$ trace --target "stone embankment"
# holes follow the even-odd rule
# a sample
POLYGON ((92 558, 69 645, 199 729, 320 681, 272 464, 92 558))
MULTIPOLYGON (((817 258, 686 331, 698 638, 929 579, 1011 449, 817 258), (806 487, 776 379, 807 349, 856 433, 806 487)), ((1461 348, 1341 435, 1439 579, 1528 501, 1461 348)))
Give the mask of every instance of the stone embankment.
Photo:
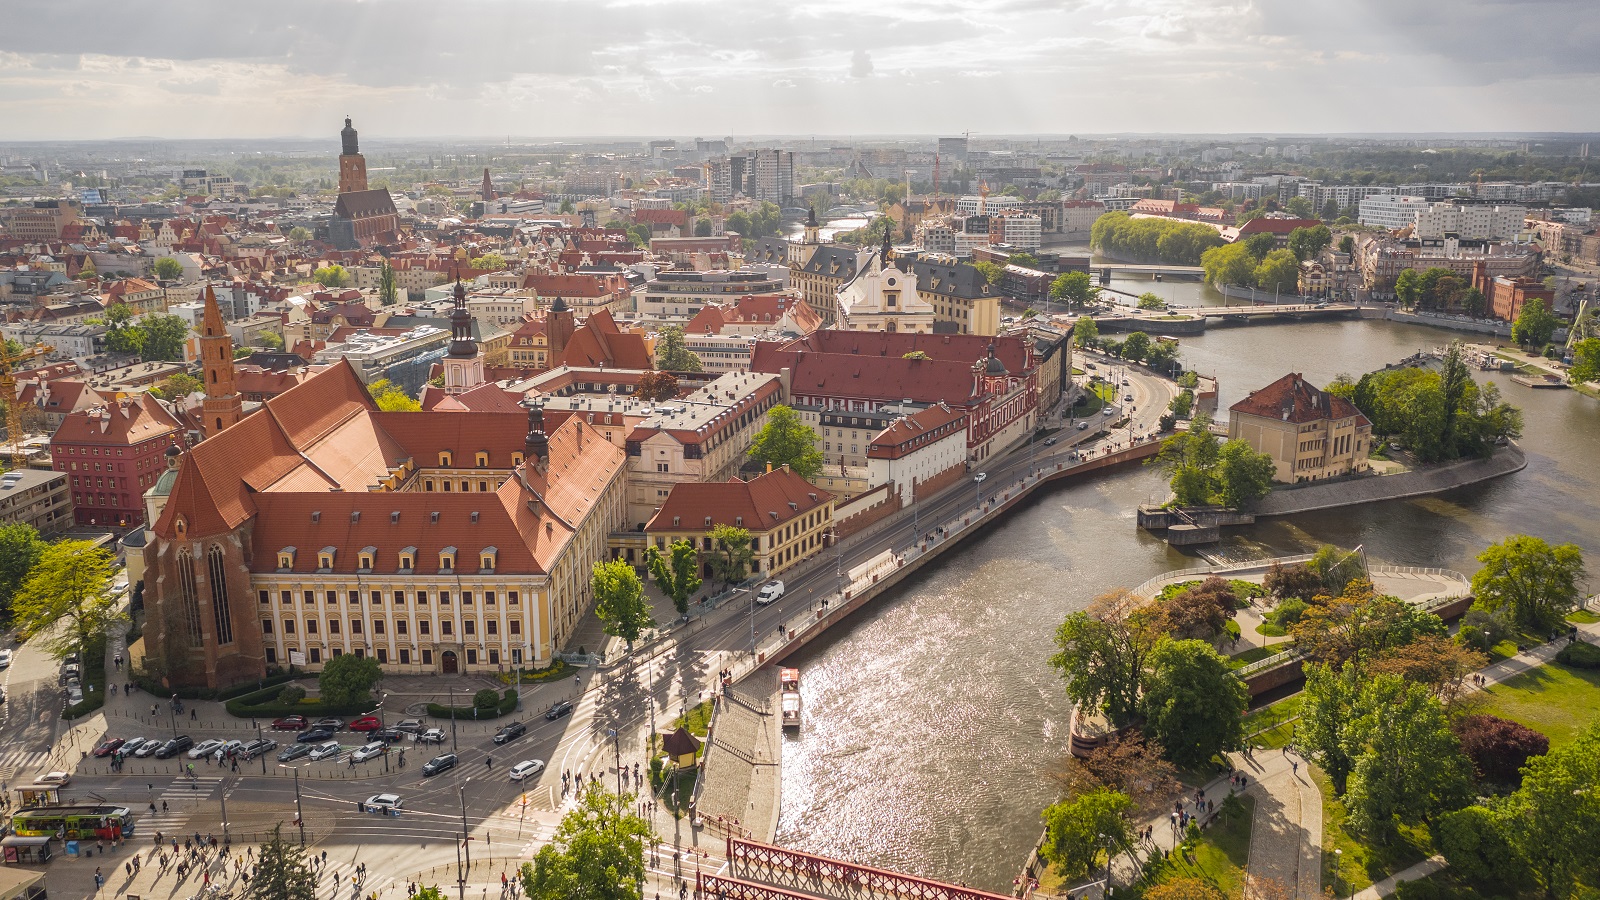
POLYGON ((776 716, 776 676, 769 680, 760 677, 725 686, 717 699, 693 802, 700 823, 725 833, 770 843, 776 832, 781 781, 781 728, 776 716))
POLYGON ((1525 453, 1513 443, 1496 450, 1490 458, 1461 461, 1441 466, 1384 476, 1374 476, 1298 486, 1279 488, 1257 502, 1251 511, 1256 517, 1279 516, 1434 494, 1490 480, 1522 470, 1527 465, 1525 453))

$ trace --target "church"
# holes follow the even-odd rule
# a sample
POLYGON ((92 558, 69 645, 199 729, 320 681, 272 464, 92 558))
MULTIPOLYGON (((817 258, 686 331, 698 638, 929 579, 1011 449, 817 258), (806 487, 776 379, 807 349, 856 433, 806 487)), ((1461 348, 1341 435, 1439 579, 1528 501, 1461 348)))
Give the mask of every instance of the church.
POLYGON ((365 158, 359 151, 358 134, 347 116, 342 133, 342 153, 339 159, 339 191, 329 229, 329 241, 339 250, 367 249, 380 241, 384 235, 397 232, 399 228, 398 212, 387 189, 368 190, 365 158))
MULTIPOLYGON (((625 520, 625 453, 575 415, 547 433, 541 406, 514 412, 387 412, 379 410, 353 368, 343 360, 245 414, 234 384, 231 344, 208 288, 202 341, 206 439, 187 451, 172 447, 166 457, 168 472, 147 493, 145 664, 164 684, 217 688, 257 679, 275 668, 315 670, 345 652, 375 658, 385 671, 398 674, 495 673, 514 665, 545 666, 591 608, 590 573, 593 563, 607 558, 607 535, 625 520)), ((468 330, 456 330, 447 367, 461 380, 481 379, 482 360, 468 330)))

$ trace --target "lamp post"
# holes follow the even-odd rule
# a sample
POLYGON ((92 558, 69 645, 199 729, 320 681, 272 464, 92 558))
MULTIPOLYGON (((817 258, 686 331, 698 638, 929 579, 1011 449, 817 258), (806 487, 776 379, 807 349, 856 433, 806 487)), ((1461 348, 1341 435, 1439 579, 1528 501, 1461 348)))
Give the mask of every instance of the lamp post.
POLYGON ((1335 861, 1334 880, 1335 898, 1340 895, 1339 887, 1340 887, 1342 856, 1342 849, 1334 849, 1335 861))
POLYGON ((305 832, 299 782, 299 772, 297 767, 280 764, 279 768, 289 768, 293 771, 294 777, 295 800, 296 808, 296 820, 299 831, 301 848, 305 846, 305 832))
POLYGON ((173 735, 174 738, 178 737, 178 730, 176 724, 176 715, 178 703, 178 698, 175 693, 172 699, 169 703, 169 713, 173 735))
MULTIPOLYGON (((260 755, 262 766, 262 770, 263 776, 267 774, 266 750, 263 750, 260 755)), ((264 740, 263 729, 259 724, 257 727, 258 735, 258 747, 262 746, 261 742, 264 740)))
POLYGON ((455 708, 453 700, 453 683, 449 688, 449 698, 451 713, 451 730, 452 752, 458 752, 455 708))
POLYGON ((465 900, 465 884, 467 872, 470 871, 470 836, 467 829, 466 808, 464 791, 471 778, 464 779, 458 790, 460 800, 462 835, 461 846, 465 855, 465 870, 461 866, 461 859, 458 855, 458 888, 461 900, 465 900))

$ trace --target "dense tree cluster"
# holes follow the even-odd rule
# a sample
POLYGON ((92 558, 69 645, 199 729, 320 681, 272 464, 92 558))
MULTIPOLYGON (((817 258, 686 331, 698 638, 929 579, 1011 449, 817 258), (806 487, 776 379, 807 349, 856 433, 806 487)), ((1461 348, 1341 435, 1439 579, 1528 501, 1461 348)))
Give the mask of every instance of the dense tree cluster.
POLYGON ((1152 463, 1168 473, 1177 506, 1220 505, 1239 509, 1269 492, 1275 468, 1270 456, 1255 452, 1247 442, 1237 439, 1222 442, 1210 429, 1210 420, 1203 415, 1193 420, 1188 430, 1168 439, 1152 463))
POLYGON ((1207 225, 1175 219, 1155 218, 1135 218, 1125 212, 1108 212, 1097 218, 1091 229, 1091 245, 1104 251, 1142 261, 1184 265, 1199 265, 1202 254, 1212 248, 1220 247, 1224 242, 1217 230, 1207 225))
POLYGON ((1503 400, 1493 382, 1480 385, 1471 377, 1458 342, 1453 342, 1446 352, 1440 369, 1400 368, 1370 372, 1354 383, 1344 375, 1326 387, 1328 391, 1351 401, 1371 421, 1374 434, 1400 438, 1408 451, 1421 462, 1432 462, 1490 454, 1498 439, 1519 437, 1522 427, 1521 411, 1503 400))
POLYGON ((1434 267, 1424 270, 1406 269, 1397 276, 1395 287, 1396 298, 1403 307, 1456 312, 1479 317, 1486 311, 1486 301, 1482 292, 1452 270, 1439 267, 1434 267))

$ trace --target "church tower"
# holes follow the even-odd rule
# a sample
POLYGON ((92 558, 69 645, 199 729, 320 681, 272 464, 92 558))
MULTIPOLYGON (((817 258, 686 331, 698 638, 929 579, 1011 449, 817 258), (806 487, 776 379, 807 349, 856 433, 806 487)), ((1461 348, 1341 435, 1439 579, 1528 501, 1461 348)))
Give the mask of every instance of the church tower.
POLYGON ((559 295, 555 299, 546 316, 546 334, 550 347, 552 368, 556 365, 575 331, 575 314, 559 295))
POLYGON ((481 199, 485 202, 493 201, 496 197, 496 193, 493 187, 489 169, 485 168, 483 173, 483 177, 481 189, 481 199))
POLYGON ((483 356, 473 336, 473 320, 466 306, 466 293, 458 272, 454 290, 454 307, 450 315, 452 338, 444 363, 445 390, 447 394, 458 394, 482 385, 485 381, 483 356))
POLYGON ((233 342, 224 325, 213 288, 208 283, 205 291, 203 318, 199 340, 205 395, 203 403, 204 428, 208 438, 238 422, 243 415, 241 398, 237 390, 233 356, 233 342))
POLYGON ((817 220, 814 207, 808 207, 808 215, 804 227, 804 232, 803 243, 806 245, 815 245, 820 243, 820 226, 817 220))
POLYGON ((363 191, 368 190, 365 159, 359 152, 357 132, 352 125, 351 118, 345 117, 345 126, 341 133, 342 143, 342 153, 339 159, 339 194, 363 191))

